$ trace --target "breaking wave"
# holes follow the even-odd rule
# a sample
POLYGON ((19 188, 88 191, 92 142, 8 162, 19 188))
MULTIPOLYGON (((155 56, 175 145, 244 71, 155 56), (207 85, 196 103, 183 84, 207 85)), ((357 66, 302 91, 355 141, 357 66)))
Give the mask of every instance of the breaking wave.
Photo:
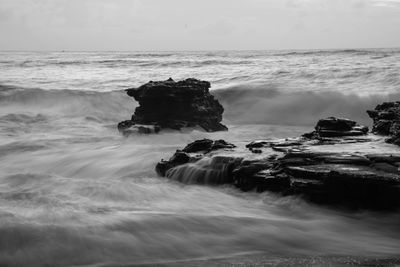
POLYGON ((224 118, 231 123, 240 124, 270 124, 307 126, 314 125, 318 119, 325 117, 332 116, 346 117, 357 121, 368 126, 372 122, 365 110, 373 109, 378 104, 395 99, 400 99, 400 93, 384 94, 378 94, 363 96, 330 91, 326 92, 295 92, 289 93, 283 92, 275 86, 261 85, 260 86, 244 85, 224 89, 216 90, 212 92, 221 102, 225 109, 224 118))
MULTIPOLYGON (((365 110, 372 109, 379 103, 396 99, 400 99, 400 93, 367 95, 363 96, 330 91, 324 92, 285 92, 275 85, 239 85, 228 88, 210 91, 222 104, 225 108, 224 117, 227 123, 238 124, 265 124, 307 126, 314 125, 317 120, 323 117, 337 116, 350 118, 368 126, 371 122, 365 110)), ((134 100, 126 95, 124 91, 97 92, 89 91, 66 90, 19 89, 10 87, 3 87, 0 93, 0 110, 4 110, 5 115, 1 116, 0 120, 34 122, 43 120, 48 113, 68 117, 82 117, 107 122, 117 122, 131 117, 137 104, 134 100), (35 112, 35 116, 30 113, 35 112), (30 114, 26 114, 28 110, 30 114)))
POLYGON ((107 122, 118 122, 119 120, 128 119, 133 113, 135 102, 122 91, 99 92, 70 90, 48 90, 28 88, 16 88, 4 86, 0 88, 0 110, 7 115, 0 116, 0 121, 8 120, 11 121, 40 121, 46 115, 57 115, 65 117, 84 117, 107 122), (34 115, 32 118, 32 113, 37 113, 42 115, 34 115))

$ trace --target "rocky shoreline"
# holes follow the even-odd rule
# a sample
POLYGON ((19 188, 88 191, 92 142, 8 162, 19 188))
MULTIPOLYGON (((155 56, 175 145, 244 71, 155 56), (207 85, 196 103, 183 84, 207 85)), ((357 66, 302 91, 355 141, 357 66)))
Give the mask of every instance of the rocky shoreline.
MULTIPOLYGON (((271 191, 285 196, 298 195, 315 203, 358 209, 394 210, 400 208, 400 148, 396 145, 400 145, 400 102, 388 102, 377 106, 374 110, 367 110, 368 115, 373 119, 372 133, 368 128, 348 119, 332 117, 319 120, 314 131, 296 138, 281 140, 256 140, 242 147, 222 140, 214 140, 206 139, 194 141, 181 150, 177 150, 170 159, 160 161, 156 166, 156 170, 159 175, 184 183, 215 185, 229 184, 243 191, 254 191, 258 192, 271 191)), ((165 128, 179 130, 185 127, 199 127, 209 132, 227 130, 226 126, 221 124, 224 107, 209 93, 210 83, 194 79, 188 79, 176 82, 170 78, 166 81, 150 82, 139 87, 126 90, 128 94, 140 103, 131 119, 118 124, 118 129, 125 135, 135 132, 144 133, 156 133, 165 128)))
MULTIPOLYGON (((273 141, 259 140, 247 144, 245 149, 221 140, 198 140, 177 151, 169 160, 163 160, 157 164, 156 170, 159 175, 185 183, 205 184, 212 185, 230 184, 243 191, 254 191, 259 192, 270 191, 278 193, 283 196, 298 195, 315 203, 358 209, 392 210, 400 207, 400 150, 394 145, 385 144, 382 138, 373 134, 368 134, 361 126, 363 134, 355 130, 354 135, 350 135, 348 130, 342 131, 343 135, 338 137, 341 131, 336 127, 335 137, 321 137, 320 125, 327 122, 321 119, 313 133, 297 138, 273 141)), ((343 123, 351 121, 332 118, 326 120, 343 123)), ((355 123, 351 122, 358 129, 355 123)))

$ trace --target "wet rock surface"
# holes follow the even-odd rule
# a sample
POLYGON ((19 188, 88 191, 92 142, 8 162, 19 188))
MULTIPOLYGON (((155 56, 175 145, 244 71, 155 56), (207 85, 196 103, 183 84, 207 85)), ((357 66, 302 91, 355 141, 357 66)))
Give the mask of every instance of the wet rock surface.
POLYGON ((368 132, 368 127, 359 125, 354 121, 348 119, 342 118, 330 117, 328 118, 319 120, 315 127, 315 131, 305 134, 304 137, 311 138, 337 137, 350 136, 357 136, 366 135, 368 132))
MULTIPOLYGON (((177 151, 171 159, 161 161, 155 168, 160 175, 185 183, 208 184, 230 184, 244 191, 254 191, 258 192, 269 191, 276 192, 284 196, 299 195, 312 202, 357 209, 372 209, 383 210, 398 209, 400 205, 400 152, 395 149, 384 153, 388 145, 375 135, 356 134, 355 136, 345 135, 337 137, 322 137, 319 132, 318 135, 281 140, 260 140, 249 143, 245 148, 237 147, 222 140, 198 140, 188 145, 185 149, 177 151), (228 144, 213 146, 213 144, 228 144)), ((340 121, 333 124, 339 125, 345 131, 358 127, 357 124, 340 121)), ((316 132, 320 126, 326 130, 326 125, 320 121, 316 128, 316 132)))
POLYGON ((229 143, 224 140, 219 140, 201 139, 203 140, 198 140, 191 143, 186 146, 182 151, 188 153, 190 153, 202 151, 206 153, 211 151, 220 149, 224 148, 228 149, 237 147, 233 144, 229 143))
POLYGON ((236 147, 236 146, 223 140, 201 139, 203 140, 197 140, 189 144, 181 150, 177 150, 173 156, 168 160, 161 160, 156 166, 156 170, 159 175, 165 176, 167 171, 177 166, 188 163, 194 163, 202 158, 211 151, 215 151, 221 149, 232 149, 236 147), (189 153, 198 153, 202 153, 195 155, 189 153))
POLYGON ((393 144, 400 145, 400 101, 396 102, 386 102, 382 104, 376 106, 375 110, 368 110, 367 112, 369 116, 373 119, 373 126, 372 131, 377 134, 390 136, 386 141, 393 144))
MULTIPOLYGON (((224 110, 222 106, 209 91, 210 83, 192 78, 176 82, 171 78, 165 81, 151 81, 137 88, 127 89, 127 94, 139 102, 139 106, 135 109, 135 113, 130 120, 119 123, 118 130, 124 134, 129 134, 132 128, 137 128, 137 125, 149 125, 157 129, 154 133, 165 128, 179 130, 185 127, 194 127, 199 126, 208 132, 221 131, 227 130, 227 127, 221 123, 224 110)), ((141 131, 149 134, 152 131, 141 131)))

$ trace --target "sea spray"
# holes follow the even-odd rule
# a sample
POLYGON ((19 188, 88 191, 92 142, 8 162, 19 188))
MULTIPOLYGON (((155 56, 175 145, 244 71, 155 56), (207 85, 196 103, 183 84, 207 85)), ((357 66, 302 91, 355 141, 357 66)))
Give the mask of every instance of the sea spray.
POLYGON ((380 103, 396 99, 400 99, 400 93, 363 95, 349 94, 334 91, 318 92, 284 92, 272 85, 260 85, 254 86, 239 85, 231 88, 222 89, 213 91, 213 93, 221 102, 225 108, 225 119, 231 123, 242 124, 246 124, 250 123, 257 124, 299 125, 312 125, 319 119, 331 116, 336 116, 350 118, 364 125, 371 125, 371 120, 365 111, 380 103))
MULTIPOLYGON (((319 92, 283 92, 274 85, 239 85, 229 88, 210 91, 223 105, 225 109, 223 116, 226 122, 232 124, 265 124, 307 126, 311 126, 320 118, 332 116, 340 116, 353 119, 364 125, 371 125, 371 120, 365 111, 375 107, 377 104, 395 99, 400 99, 400 93, 362 95, 348 94, 333 91, 319 92)), ((72 118, 79 118, 103 122, 115 122, 131 116, 137 103, 128 97, 124 91, 96 92, 65 90, 48 90, 26 88, 0 91, 0 109, 4 119, 12 120, 12 116, 17 116, 17 120, 25 116, 38 116, 54 115, 72 118)))

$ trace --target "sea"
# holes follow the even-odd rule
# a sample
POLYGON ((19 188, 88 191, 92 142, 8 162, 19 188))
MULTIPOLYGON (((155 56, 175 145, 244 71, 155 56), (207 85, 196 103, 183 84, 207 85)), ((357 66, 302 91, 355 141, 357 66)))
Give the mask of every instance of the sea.
POLYGON ((341 50, 129 52, 0 52, 0 266, 400 266, 400 216, 397 212, 349 211, 314 205, 296 197, 284 197, 271 193, 242 192, 230 186, 209 186, 190 183, 184 184, 158 176, 155 171, 156 162, 171 156, 176 150, 195 140, 204 138, 221 139, 241 144, 258 139, 272 140, 297 136, 312 130, 318 119, 330 116, 346 117, 368 126, 372 123, 366 112, 382 102, 400 100, 400 49, 348 49, 341 50), (123 89, 137 87, 149 81, 165 80, 171 77, 175 80, 194 78, 211 81, 211 92, 225 107, 224 122, 230 130, 226 132, 206 133, 198 129, 180 131, 164 131, 158 134, 122 136, 117 130, 118 122, 129 119, 138 105, 123 89))

